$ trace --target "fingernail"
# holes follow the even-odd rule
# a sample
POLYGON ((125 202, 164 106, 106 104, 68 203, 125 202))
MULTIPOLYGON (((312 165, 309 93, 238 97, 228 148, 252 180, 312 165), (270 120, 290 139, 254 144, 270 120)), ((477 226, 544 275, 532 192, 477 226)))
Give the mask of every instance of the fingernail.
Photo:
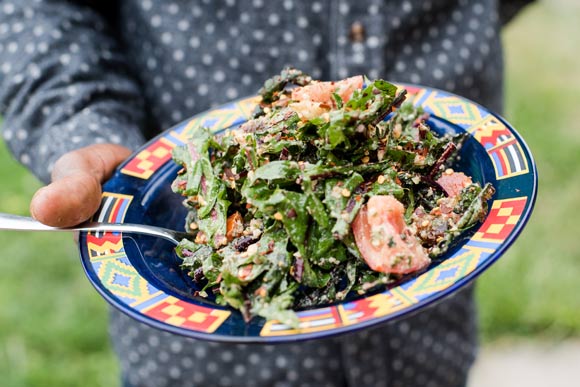
POLYGON ((45 189, 45 187, 43 187, 41 188, 35 192, 31 200, 29 208, 31 215, 34 219, 37 219, 36 208, 37 207, 36 203, 38 199, 39 196, 43 194, 43 192, 45 189))

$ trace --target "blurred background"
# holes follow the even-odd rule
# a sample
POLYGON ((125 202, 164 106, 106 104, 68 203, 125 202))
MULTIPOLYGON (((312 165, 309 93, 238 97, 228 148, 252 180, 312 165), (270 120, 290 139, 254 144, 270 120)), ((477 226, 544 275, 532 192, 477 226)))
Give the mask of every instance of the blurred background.
MULTIPOLYGON (((580 2, 576 0, 538 1, 523 11, 504 31, 506 74, 506 117, 526 140, 537 163, 540 177, 539 194, 531 221, 509 252, 478 280, 477 291, 483 349, 470 383, 473 387, 514 385, 518 384, 556 386, 559 379, 573 384, 569 377, 580 376, 580 268, 580 242, 578 222, 580 217, 580 110, 577 105, 580 100, 580 2)), ((78 386, 118 386, 118 367, 112 353, 107 333, 107 306, 85 278, 71 234, 0 232, 0 383, 4 386, 78 386)), ((28 202, 40 183, 10 157, 4 145, 0 143, 0 211, 28 216, 28 202)))

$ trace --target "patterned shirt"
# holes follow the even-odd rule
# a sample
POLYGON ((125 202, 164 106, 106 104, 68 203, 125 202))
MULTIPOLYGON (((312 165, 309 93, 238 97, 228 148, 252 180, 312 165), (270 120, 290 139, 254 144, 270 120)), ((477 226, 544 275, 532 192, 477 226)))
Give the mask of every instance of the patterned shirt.
MULTIPOLYGON (((0 2, 0 112, 4 118, 2 134, 16 158, 47 183, 54 161, 65 152, 94 143, 113 142, 135 149, 153 135, 190 116, 233 99, 255 94, 264 80, 290 64, 322 80, 338 79, 357 74, 436 87, 460 94, 499 112, 502 107, 502 56, 499 29, 527 1, 469 0, 286 0, 276 1, 254 0, 76 0, 15 0, 0 2)), ((259 386, 463 386, 476 351, 476 324, 470 287, 451 298, 399 322, 348 336, 298 344, 256 346, 207 343, 174 336, 137 323, 113 310, 110 330, 122 365, 124 383, 128 386, 254 385, 259 386)))

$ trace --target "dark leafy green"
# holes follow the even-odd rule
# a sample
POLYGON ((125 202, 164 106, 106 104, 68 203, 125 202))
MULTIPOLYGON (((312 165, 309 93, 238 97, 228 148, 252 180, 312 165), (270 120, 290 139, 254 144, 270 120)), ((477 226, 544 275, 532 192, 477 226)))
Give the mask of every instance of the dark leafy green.
POLYGON ((372 271, 362 258, 350 226, 369 197, 375 195, 391 195, 405 205, 408 227, 415 231, 425 251, 433 255, 442 254, 462 231, 476 224, 486 212, 486 203, 494 188, 470 184, 458 196, 450 197, 437 181, 451 152, 450 147, 457 139, 436 136, 426 124, 423 110, 408 103, 401 104, 406 94, 384 80, 365 81, 366 85, 348 96, 340 95, 338 87, 330 92, 325 103, 306 101, 325 113, 308 120, 297 107, 290 85, 302 86, 317 84, 309 76, 295 69, 286 69, 280 74, 267 81, 261 91, 262 101, 255 117, 235 131, 216 137, 200 126, 187 144, 174 150, 173 159, 183 167, 172 185, 173 190, 185 197, 184 204, 190 210, 185 224, 195 241, 183 240, 175 251, 183 260, 183 267, 198 285, 200 296, 216 295, 217 302, 239 309, 247 320, 257 315, 293 326, 299 324, 293 309, 344 299, 351 292, 362 293, 397 279, 396 275, 372 271), (400 106, 389 120, 384 119, 400 106))

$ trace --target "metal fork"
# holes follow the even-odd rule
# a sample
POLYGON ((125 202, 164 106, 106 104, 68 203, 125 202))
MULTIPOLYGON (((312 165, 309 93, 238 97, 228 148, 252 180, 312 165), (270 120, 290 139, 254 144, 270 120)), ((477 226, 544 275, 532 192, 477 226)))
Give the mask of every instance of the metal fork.
POLYGON ((128 223, 108 223, 89 221, 82 223, 72 227, 51 227, 43 224, 29 217, 0 213, 0 230, 44 231, 83 231, 120 232, 141 234, 159 237, 172 242, 177 245, 182 239, 188 239, 192 236, 184 232, 154 226, 128 223))

